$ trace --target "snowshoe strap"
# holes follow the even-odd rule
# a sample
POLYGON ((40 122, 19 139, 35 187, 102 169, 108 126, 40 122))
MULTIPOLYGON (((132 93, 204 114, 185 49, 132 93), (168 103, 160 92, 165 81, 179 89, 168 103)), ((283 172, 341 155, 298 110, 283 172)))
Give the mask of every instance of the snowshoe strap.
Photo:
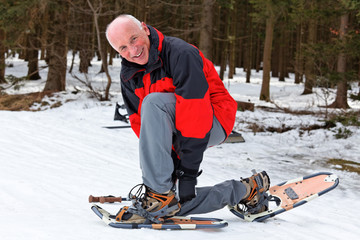
POLYGON ((151 213, 147 211, 143 208, 142 207, 139 202, 135 202, 132 207, 128 209, 128 212, 134 214, 138 215, 142 217, 143 217, 151 222, 156 223, 158 224, 162 222, 162 221, 158 218, 162 216, 154 217, 151 213))
POLYGON ((153 223, 160 223, 164 221, 160 219, 165 217, 179 208, 179 205, 176 204, 176 205, 170 207, 167 205, 159 210, 155 212, 149 212, 144 209, 140 204, 139 202, 135 202, 132 207, 130 207, 127 211, 130 213, 138 215, 145 218, 146 219, 153 223))
POLYGON ((122 208, 116 216, 116 221, 121 221, 124 214, 128 209, 130 207, 126 206, 122 208))
POLYGON ((168 205, 164 207, 158 211, 154 212, 149 212, 149 214, 153 216, 158 218, 162 218, 167 216, 171 213, 178 209, 179 208, 180 208, 179 204, 176 204, 176 205, 169 207, 168 205))
POLYGON ((251 214, 260 212, 265 205, 265 207, 266 211, 268 208, 268 203, 271 197, 266 193, 262 192, 264 193, 260 193, 261 195, 260 200, 257 205, 253 207, 251 206, 247 206, 246 205, 247 209, 246 213, 247 212, 251 214))
POLYGON ((258 187, 258 191, 263 188, 263 184, 261 178, 258 173, 257 173, 255 169, 253 169, 252 172, 254 176, 254 178, 256 182, 258 187))
POLYGON ((272 201, 276 203, 277 207, 278 206, 282 203, 281 202, 280 198, 270 195, 268 198, 268 201, 272 201))

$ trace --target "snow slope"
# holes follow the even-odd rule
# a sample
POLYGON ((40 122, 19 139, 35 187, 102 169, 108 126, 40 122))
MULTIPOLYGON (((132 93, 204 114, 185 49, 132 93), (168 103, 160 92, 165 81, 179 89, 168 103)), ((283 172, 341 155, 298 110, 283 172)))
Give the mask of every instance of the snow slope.
MULTIPOLYGON (((111 102, 97 102, 85 93, 71 94, 72 87, 81 85, 69 76, 68 91, 47 99, 48 102, 63 101, 62 107, 36 112, 18 112, 0 111, 0 204, 2 208, 0 222, 0 240, 19 239, 160 239, 340 239, 356 239, 360 234, 358 219, 360 212, 358 206, 360 175, 340 170, 340 166, 331 166, 325 163, 330 158, 338 158, 360 162, 360 130, 354 127, 350 128, 354 134, 347 139, 335 139, 333 131, 321 129, 302 133, 298 127, 319 123, 320 117, 305 115, 293 115, 257 109, 253 112, 238 112, 236 127, 241 132, 247 142, 235 144, 224 144, 207 150, 202 165, 203 173, 199 179, 199 186, 212 185, 231 178, 247 177, 252 174, 250 169, 267 170, 273 184, 322 171, 332 172, 340 176, 340 185, 333 191, 303 206, 280 215, 263 223, 247 223, 230 213, 226 208, 206 215, 227 220, 230 226, 220 230, 175 231, 137 230, 125 230, 115 229, 105 226, 90 209, 90 205, 87 201, 89 195, 126 195, 133 186, 141 181, 138 159, 138 140, 130 129, 109 130, 101 127, 107 125, 120 125, 112 120, 114 112, 114 103, 121 100, 118 83, 114 83, 112 88, 114 97, 111 102), (254 122, 266 126, 291 126, 295 129, 284 133, 274 133, 266 132, 254 134, 248 127, 254 122)), ((292 84, 293 80, 289 79, 282 84, 273 78, 271 85, 272 99, 279 105, 296 109, 317 109, 317 104, 322 103, 320 97, 315 94, 310 96, 300 96, 303 86, 292 84)), ((245 84, 244 75, 239 69, 236 78, 225 82, 234 98, 244 101, 249 99, 258 106, 274 106, 257 100, 261 85, 261 75, 254 72, 251 84, 245 84)), ((8 59, 14 64, 14 68, 8 68, 5 73, 24 77, 26 70, 26 63, 16 59, 8 59)), ((46 70, 42 70, 42 80, 32 83, 26 83, 18 92, 41 90, 46 79, 46 70)), ((93 79, 101 88, 106 80, 106 76, 92 74, 93 79)), ((114 81, 118 82, 119 59, 111 70, 114 81)), ((107 204, 105 208, 114 212, 121 206, 107 204)), ((354 109, 360 109, 359 102, 349 102, 354 109)), ((100 63, 93 63, 92 71, 96 72, 100 63)), ((17 92, 9 88, 10 93, 17 92)))

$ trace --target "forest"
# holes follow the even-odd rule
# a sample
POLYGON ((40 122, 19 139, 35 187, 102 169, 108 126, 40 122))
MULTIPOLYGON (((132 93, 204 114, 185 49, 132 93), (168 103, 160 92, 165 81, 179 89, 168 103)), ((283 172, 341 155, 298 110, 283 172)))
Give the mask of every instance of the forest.
POLYGON ((226 71, 230 80, 239 69, 246 71, 246 82, 251 82, 251 70, 263 71, 261 91, 259 95, 259 100, 270 101, 270 78, 274 77, 283 82, 292 72, 295 76, 294 84, 304 83, 303 95, 313 93, 313 88, 318 86, 336 89, 336 98, 328 107, 348 109, 348 97, 360 100, 360 94, 348 96, 348 88, 360 85, 360 1, 356 0, 176 0, 73 0, 26 0, 22 1, 10 0, 0 0, 0 83, 10 83, 15 80, 10 76, 5 75, 6 59, 17 54, 28 63, 28 75, 23 77, 31 82, 40 79, 38 61, 45 60, 48 68, 47 80, 43 91, 57 92, 66 90, 66 71, 73 71, 73 64, 67 65, 69 56, 79 56, 80 62, 78 71, 86 74, 94 57, 102 61, 102 71, 106 73, 107 85, 104 93, 99 96, 99 100, 109 100, 109 92, 112 82, 119 79, 111 79, 107 69, 119 55, 107 42, 105 32, 107 25, 119 14, 130 14, 161 31, 166 35, 178 37, 198 47, 216 66, 220 66, 219 76, 223 79, 226 71))

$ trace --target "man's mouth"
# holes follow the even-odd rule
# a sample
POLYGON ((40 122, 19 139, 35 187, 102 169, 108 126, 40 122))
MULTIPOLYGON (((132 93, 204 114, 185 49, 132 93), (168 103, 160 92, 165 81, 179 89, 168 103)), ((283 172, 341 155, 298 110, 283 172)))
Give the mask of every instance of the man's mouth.
POLYGON ((134 58, 136 58, 140 57, 143 52, 143 48, 140 53, 134 56, 134 58))

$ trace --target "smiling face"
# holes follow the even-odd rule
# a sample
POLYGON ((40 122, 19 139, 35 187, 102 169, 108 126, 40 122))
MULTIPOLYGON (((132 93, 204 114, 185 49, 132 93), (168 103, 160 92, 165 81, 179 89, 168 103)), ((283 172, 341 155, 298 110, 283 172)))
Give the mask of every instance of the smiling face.
POLYGON ((107 32, 107 36, 108 40, 115 50, 124 58, 128 61, 136 63, 140 65, 147 64, 149 58, 150 42, 149 38, 150 32, 145 23, 138 24, 132 19, 125 17, 117 17, 108 27, 107 32))

